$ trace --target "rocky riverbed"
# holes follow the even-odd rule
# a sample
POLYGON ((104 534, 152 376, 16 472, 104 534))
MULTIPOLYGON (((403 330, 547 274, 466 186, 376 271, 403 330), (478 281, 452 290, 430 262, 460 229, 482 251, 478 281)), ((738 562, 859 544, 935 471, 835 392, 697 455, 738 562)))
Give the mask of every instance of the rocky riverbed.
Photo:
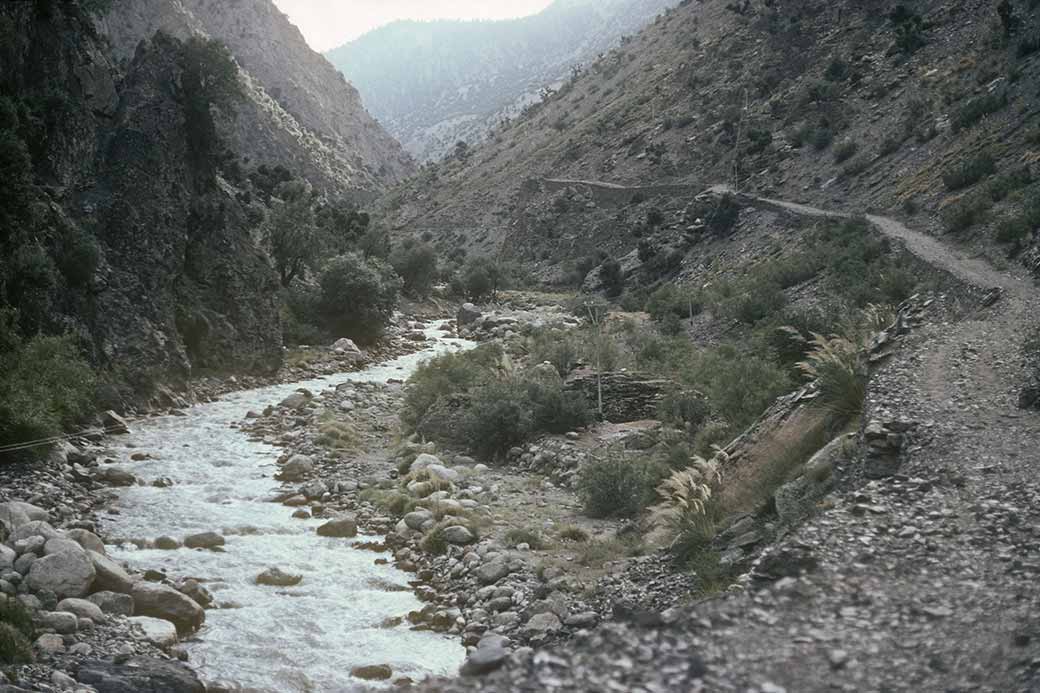
MULTIPOLYGON (((320 652, 314 641, 320 637, 334 651, 353 641, 356 667, 342 657, 327 664, 355 682, 392 677, 367 659, 380 652, 395 653, 393 675, 400 682, 434 673, 451 674, 461 661, 462 647, 444 636, 413 636, 407 628, 393 628, 392 616, 418 606, 403 574, 354 550, 328 543, 354 536, 343 528, 327 536, 335 522, 303 521, 294 532, 256 520, 280 507, 269 502, 272 483, 256 449, 276 450, 227 425, 247 413, 242 403, 253 396, 259 409, 292 393, 296 386, 225 395, 219 402, 189 408, 186 400, 169 402, 176 414, 127 422, 113 413, 105 414, 108 430, 134 432, 104 440, 93 434, 56 449, 44 462, 0 466, 0 519, 5 545, 0 546, 0 600, 15 599, 32 613, 35 627, 34 662, 8 671, 10 683, 29 690, 131 690, 202 691, 197 669, 210 680, 209 691, 226 687, 209 674, 235 658, 207 650, 224 623, 238 646, 273 628, 240 618, 249 605, 236 603, 229 582, 261 589, 301 587, 300 594, 269 593, 256 611, 268 613, 279 600, 287 605, 282 613, 298 613, 308 595, 318 603, 310 608, 341 622, 364 620, 368 642, 358 642, 357 633, 332 632, 324 623, 295 624, 308 640, 295 649, 320 652), (238 477, 219 480, 249 490, 240 498, 220 497, 221 489, 203 486, 201 495, 184 494, 206 475, 207 462, 216 470, 245 464, 238 477), (266 567, 244 576, 227 574, 242 565, 228 565, 239 545, 248 548, 258 536, 266 567), (208 527, 181 527, 178 520, 206 518, 205 508, 221 508, 240 518, 208 527), (305 537, 322 537, 326 557, 292 544, 305 537), (308 575, 298 575, 291 566, 302 559, 317 567, 308 575), (178 496, 197 503, 194 507, 177 507, 178 496), (184 441, 194 434, 199 445, 191 450, 184 441), (134 532, 134 528, 161 527, 166 531, 134 532), (321 589, 336 598, 321 605, 321 589), (192 635, 208 618, 210 623, 201 635, 192 635), (213 412, 228 412, 225 422, 213 412), (191 670, 179 663, 191 658, 191 670)), ((344 341, 280 375, 277 381, 307 374, 311 388, 326 385, 321 372, 343 381, 351 377, 385 380, 404 378, 426 348, 460 347, 458 343, 434 342, 444 331, 403 320, 390 343, 375 353, 364 353, 344 341), (394 357, 382 370, 369 365, 380 356, 394 357)), ((284 681, 266 682, 268 690, 312 689, 315 683, 299 672, 316 668, 303 664, 284 681)), ((231 392, 252 382, 231 379, 217 387, 196 389, 200 399, 212 399, 217 391, 231 392)), ((318 688, 341 690, 346 688, 319 681, 318 688)))

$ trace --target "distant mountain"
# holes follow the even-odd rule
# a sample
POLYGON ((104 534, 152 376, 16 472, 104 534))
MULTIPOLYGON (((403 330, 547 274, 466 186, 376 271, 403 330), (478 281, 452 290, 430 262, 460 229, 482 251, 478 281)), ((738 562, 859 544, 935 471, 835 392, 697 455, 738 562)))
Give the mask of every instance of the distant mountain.
POLYGON ((358 88, 368 109, 418 160, 439 159, 460 140, 476 143, 505 116, 516 115, 525 105, 538 101, 541 89, 569 77, 574 66, 591 61, 617 44, 622 36, 635 33, 677 0, 559 0, 539 14, 521 19, 490 22, 455 21, 397 22, 371 32, 325 55, 358 88))
POLYGON ((411 174, 415 164, 392 137, 366 112, 357 91, 319 54, 310 49, 301 33, 270 0, 252 0, 248 2, 213 2, 209 0, 116 0, 99 28, 110 39, 116 57, 131 61, 140 42, 150 38, 159 30, 182 39, 194 34, 206 35, 228 44, 242 70, 249 97, 234 121, 222 124, 232 149, 256 164, 282 165, 303 176, 322 189, 377 192, 411 174))

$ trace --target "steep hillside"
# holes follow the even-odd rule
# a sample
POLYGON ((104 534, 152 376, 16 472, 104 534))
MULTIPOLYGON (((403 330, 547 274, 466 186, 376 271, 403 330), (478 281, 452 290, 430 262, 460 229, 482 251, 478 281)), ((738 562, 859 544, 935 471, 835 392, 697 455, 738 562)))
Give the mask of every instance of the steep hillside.
POLYGON ((1007 255, 1029 259, 1037 222, 1035 174, 1040 142, 1037 102, 1040 20, 1035 2, 1016 1, 1005 22, 992 2, 808 2, 789 4, 685 2, 561 88, 551 100, 495 131, 489 143, 429 169, 385 199, 390 226, 403 235, 429 233, 446 250, 507 254, 538 269, 545 280, 562 281, 574 273, 574 261, 585 256, 625 258, 628 274, 637 273, 650 257, 666 257, 674 271, 701 234, 704 211, 692 198, 711 184, 728 182, 741 189, 852 210, 885 210, 949 235, 952 243, 974 243, 1003 263, 1007 255))
POLYGON ((309 48, 299 31, 270 1, 242 3, 216 2, 208 0, 116 0, 100 26, 110 38, 118 58, 129 61, 141 40, 150 38, 158 29, 182 39, 197 33, 221 40, 231 48, 248 84, 249 98, 234 120, 221 123, 233 150, 257 164, 282 165, 304 175, 321 188, 378 191, 410 174, 415 166, 398 144, 365 110, 358 93, 326 60, 309 48))
POLYGON ((563 82, 575 67, 588 62, 618 43, 620 37, 636 32, 663 10, 675 4, 675 0, 558 0, 543 12, 523 19, 492 22, 439 21, 433 22, 397 22, 372 32, 326 55, 358 87, 373 114, 420 160, 437 160, 450 151, 459 140, 477 143, 503 118, 515 116, 524 107, 539 100, 542 88, 563 82))
MULTIPOLYGON (((4 211, 0 218, 0 248, 5 259, 0 272, 0 351, 6 364, 12 344, 41 335, 73 335, 75 346, 116 384, 135 387, 138 398, 151 395, 154 384, 182 384, 198 369, 271 371, 281 361, 281 331, 277 307, 277 278, 265 255, 252 240, 250 211, 215 177, 214 153, 198 145, 209 121, 209 96, 190 85, 201 80, 189 67, 189 46, 163 35, 141 44, 124 70, 117 67, 82 4, 7 3, 0 10, 0 138, 0 167, 4 172, 4 211), (206 104, 205 116, 190 110, 194 103, 206 104)), ((118 398, 105 395, 102 400, 112 406, 118 398)))

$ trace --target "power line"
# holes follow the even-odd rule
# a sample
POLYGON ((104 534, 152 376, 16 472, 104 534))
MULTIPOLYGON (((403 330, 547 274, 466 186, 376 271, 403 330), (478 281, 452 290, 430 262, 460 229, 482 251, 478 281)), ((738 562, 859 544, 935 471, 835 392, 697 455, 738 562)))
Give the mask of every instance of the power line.
POLYGON ((102 427, 103 428, 86 429, 78 432, 53 436, 39 439, 4 445, 0 446, 0 454, 19 451, 52 445, 57 443, 92 434, 110 434, 124 429, 121 425, 102 427))

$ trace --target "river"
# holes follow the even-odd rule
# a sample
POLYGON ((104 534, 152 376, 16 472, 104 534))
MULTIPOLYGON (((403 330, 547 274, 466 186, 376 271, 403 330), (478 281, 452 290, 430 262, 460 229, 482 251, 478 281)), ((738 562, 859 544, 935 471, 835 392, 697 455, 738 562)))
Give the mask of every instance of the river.
POLYGON ((172 488, 133 487, 120 492, 118 515, 108 516, 103 525, 106 536, 151 539, 164 535, 180 539, 197 532, 218 531, 226 536, 225 552, 136 549, 131 543, 111 548, 109 553, 139 569, 161 569, 172 577, 196 577, 212 591, 217 603, 231 607, 207 610, 206 625, 186 643, 192 665, 205 680, 229 682, 253 691, 354 691, 372 687, 349 675, 353 666, 390 664, 396 679, 404 675, 417 681, 431 675, 453 675, 466 655, 457 637, 410 630, 409 626, 383 627, 383 621, 422 607, 411 590, 387 589, 388 584, 404 588, 411 576, 388 565, 374 565, 379 554, 351 549, 350 543, 380 538, 360 535, 355 539, 318 538, 315 530, 323 521, 292 519, 292 509, 266 501, 280 485, 273 478, 280 449, 251 439, 232 424, 243 420, 247 410, 261 410, 303 386, 315 392, 348 381, 385 382, 390 378, 406 379, 420 362, 439 352, 470 348, 470 341, 443 338, 438 321, 425 329, 430 340, 427 350, 355 373, 229 394, 216 402, 191 407, 186 416, 164 416, 134 422, 132 434, 116 441, 121 465, 146 481, 165 476, 173 481, 172 488), (272 565, 305 577, 301 585, 291 588, 256 586, 255 576, 272 565), (147 452, 155 458, 131 463, 132 452, 147 452))

